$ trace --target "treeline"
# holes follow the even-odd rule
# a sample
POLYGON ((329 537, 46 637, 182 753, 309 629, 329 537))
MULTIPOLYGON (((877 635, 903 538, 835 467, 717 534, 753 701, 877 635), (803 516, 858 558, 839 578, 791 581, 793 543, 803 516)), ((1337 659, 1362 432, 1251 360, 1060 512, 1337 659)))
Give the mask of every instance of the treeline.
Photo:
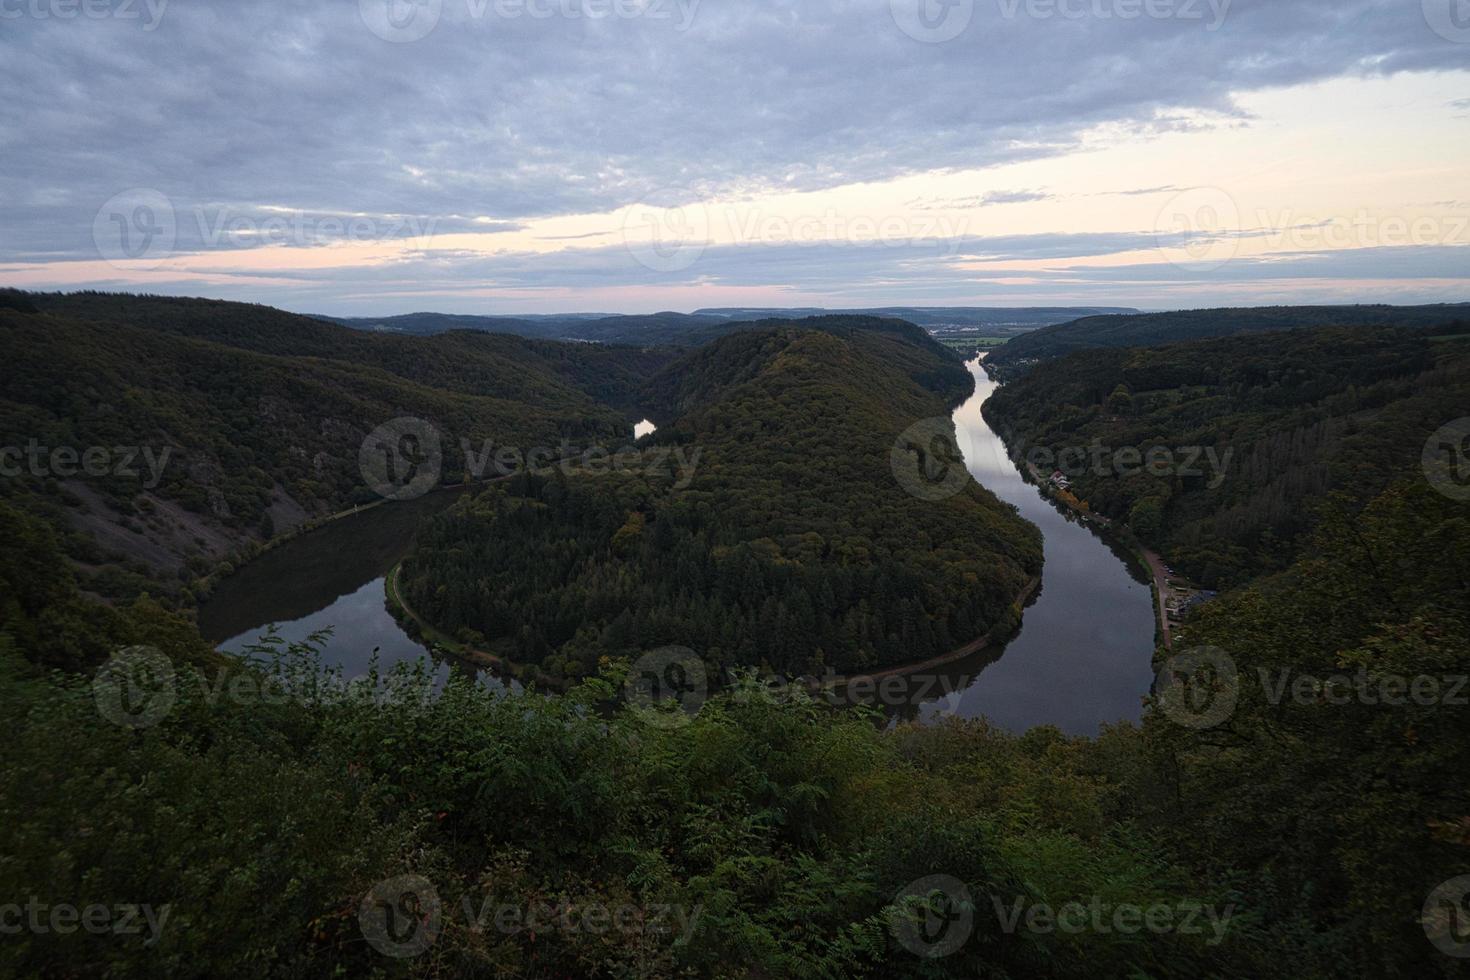
POLYGON ((567 316, 553 315, 530 317, 454 315, 423 313, 380 318, 322 318, 359 330, 428 336, 447 332, 468 330, 516 335, 529 338, 623 345, 694 347, 746 326, 739 320, 726 317, 667 312, 647 315, 623 315, 604 317, 580 315, 567 316))
POLYGON ((1074 492, 1095 511, 1128 524, 1139 537, 1207 587, 1228 586, 1286 566, 1299 552, 1318 505, 1330 493, 1343 492, 1360 504, 1417 464, 1430 433, 1461 415, 1470 403, 1470 348, 1455 337, 1470 328, 1453 324, 1432 330, 1385 328, 1325 328, 1149 348, 1088 351, 1047 363, 998 390, 984 410, 1018 457, 1066 460, 1074 492), (1168 450, 1167 464, 1150 473, 1146 466, 1120 465, 1119 449, 1133 452, 1122 463, 1143 458, 1156 446, 1168 450), (1099 469, 1090 450, 1096 445, 1104 450, 1099 469))
POLYGON ((188 602, 190 583, 241 551, 315 517, 378 500, 362 475, 359 456, 366 435, 393 418, 418 416, 441 433, 441 483, 460 483, 468 470, 462 439, 480 452, 487 440, 498 446, 615 444, 631 435, 635 391, 674 356, 672 352, 549 342, 486 334, 451 334, 430 338, 375 336, 257 305, 98 293, 9 294, 0 308, 0 338, 8 354, 0 367, 0 447, 10 451, 0 495, 48 521, 62 534, 69 559, 88 574, 88 589, 115 599, 148 592, 171 602, 188 602), (82 474, 76 460, 92 447, 104 447, 106 465, 82 474), (58 472, 49 454, 59 448, 73 461, 58 472))
POLYGON ((918 420, 942 415, 972 384, 961 363, 915 327, 888 321, 835 318, 736 334, 698 351, 653 381, 648 400, 664 423, 654 452, 668 454, 657 470, 566 479, 559 474, 501 485, 429 522, 404 566, 402 582, 413 610, 475 645, 573 677, 594 673, 601 658, 626 656, 650 645, 687 645, 715 664, 760 666, 792 676, 834 668, 843 673, 928 658, 966 644, 1014 617, 1016 599, 1041 566, 1037 532, 975 483, 945 501, 912 497, 892 472, 890 456, 900 433, 918 420))

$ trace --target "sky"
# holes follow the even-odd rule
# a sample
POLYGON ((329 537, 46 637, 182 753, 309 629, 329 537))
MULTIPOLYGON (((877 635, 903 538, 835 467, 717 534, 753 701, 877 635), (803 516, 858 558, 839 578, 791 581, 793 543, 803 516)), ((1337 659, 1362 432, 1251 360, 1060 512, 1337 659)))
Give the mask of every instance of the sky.
POLYGON ((0 0, 0 284, 30 289, 106 289, 218 297, 322 314, 632 312, 723 306, 1102 305, 1151 309, 1286 303, 1470 301, 1470 0, 211 0, 0 0))

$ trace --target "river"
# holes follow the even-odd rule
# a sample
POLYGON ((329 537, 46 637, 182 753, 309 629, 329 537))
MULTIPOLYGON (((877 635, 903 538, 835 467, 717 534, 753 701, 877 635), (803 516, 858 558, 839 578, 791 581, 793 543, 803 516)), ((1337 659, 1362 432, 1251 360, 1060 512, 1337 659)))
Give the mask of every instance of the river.
POLYGON ((1008 642, 915 680, 919 688, 930 685, 911 716, 929 722, 949 716, 986 717, 1007 730, 1020 731, 1039 724, 1055 725, 1070 734, 1095 734, 1101 724, 1138 719, 1153 680, 1154 610, 1148 575, 1128 554, 1043 496, 1034 485, 1026 482, 981 414, 981 406, 997 388, 976 359, 967 365, 976 378, 976 392, 952 414, 958 442, 973 477, 1041 530, 1045 542, 1042 587, 1025 611, 1020 629, 1008 642))
MULTIPOLYGON (((1147 575, 1123 552, 1047 500, 1022 477, 981 415, 981 406, 996 388, 976 360, 968 365, 976 379, 976 393, 953 413, 959 443, 973 477, 1041 529, 1046 554, 1042 586, 1026 610, 1019 630, 1005 642, 935 672, 913 675, 886 710, 892 718, 933 722, 948 717, 984 717, 1013 732, 1048 723, 1070 734, 1095 734, 1100 724, 1137 719, 1153 678, 1154 615, 1147 575)), ((318 629, 334 628, 322 654, 325 663, 340 666, 348 679, 364 673, 375 651, 381 668, 431 655, 385 611, 384 576, 410 549, 414 527, 424 517, 448 506, 462 491, 442 491, 411 502, 386 505, 346 517, 274 548, 221 583, 199 614, 204 637, 226 652, 240 652, 273 623, 286 640, 302 640, 318 629)), ((469 669, 442 662, 436 666, 441 680, 452 669, 469 669)), ((654 428, 647 422, 638 424, 640 436, 654 428)))
MULTIPOLYGON (((431 656, 424 646, 406 634, 385 608, 385 575, 410 549, 415 528, 422 519, 445 508, 465 490, 445 490, 412 501, 383 505, 341 518, 271 549, 220 583, 198 614, 202 636, 222 651, 239 654, 274 624, 281 638, 296 643, 328 627, 333 631, 322 652, 323 663, 340 668, 348 680, 366 673, 375 654, 381 669, 431 656)), ((440 662, 435 666, 440 681, 460 665, 440 662)))

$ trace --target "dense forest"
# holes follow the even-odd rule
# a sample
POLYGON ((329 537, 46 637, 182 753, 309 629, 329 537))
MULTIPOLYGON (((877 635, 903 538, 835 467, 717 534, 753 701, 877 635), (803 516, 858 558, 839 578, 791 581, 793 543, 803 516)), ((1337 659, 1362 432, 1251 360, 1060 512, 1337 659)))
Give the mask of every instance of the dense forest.
POLYGON ((1360 504, 1419 462, 1426 437, 1470 406, 1470 348, 1459 335, 1470 334, 1470 324, 1433 328, 1320 328, 1138 349, 1108 349, 1077 353, 1042 365, 1000 389, 984 411, 1018 458, 1041 460, 1045 474, 1063 466, 1074 493, 1097 513, 1128 524, 1136 535, 1207 587, 1229 586, 1286 566, 1299 552, 1321 503, 1337 492, 1360 504), (1156 446, 1165 450, 1155 471, 1146 463, 1156 446))
POLYGON ((8 838, 0 891, 44 904, 125 896, 168 918, 156 935, 21 934, 0 945, 0 972, 22 976, 216 974, 412 976, 1231 977, 1456 977, 1459 962, 1431 946, 1419 919, 1426 894, 1470 865, 1470 795, 1459 776, 1470 764, 1470 714, 1455 700, 1342 703, 1321 690, 1280 700, 1255 671, 1284 669, 1305 677, 1360 673, 1369 688, 1403 676, 1454 677, 1468 662, 1470 539, 1463 506, 1408 478, 1322 529, 1309 559, 1207 607, 1198 636, 1237 658, 1241 680, 1235 713, 1212 729, 1185 725, 1155 704, 1140 727, 1122 725, 1082 739, 1041 728, 1016 737, 974 721, 885 731, 866 717, 757 685, 714 695, 686 725, 657 724, 638 711, 597 712, 622 682, 627 663, 616 658, 566 696, 504 696, 461 677, 426 699, 423 678, 404 667, 346 698, 306 649, 264 644, 251 665, 210 654, 186 621, 143 600, 112 611, 78 594, 47 526, 0 505, 10 547, 1 555, 0 700, 7 751, 0 791, 8 838), (154 725, 121 726, 88 673, 44 669, 76 661, 86 644, 151 644, 172 663, 164 710, 154 725), (385 881, 414 881, 417 917, 386 936, 364 929, 365 898, 385 881), (1100 910, 1102 928, 1063 929, 1011 917, 1067 907, 1100 910), (1114 909, 1163 910, 1165 928, 1111 928, 1114 909), (576 928, 591 909, 629 913, 618 927, 576 928), (926 906, 924 880, 940 881, 954 904, 926 906))
POLYGON ((530 338, 642 346, 696 346, 743 327, 741 320, 718 316, 665 312, 645 315, 487 316, 421 313, 384 317, 319 317, 326 320, 363 331, 428 336, 454 331, 474 331, 509 334, 530 338))
POLYGON ((502 399, 563 410, 588 410, 595 401, 620 409, 632 409, 630 398, 647 377, 678 355, 678 351, 520 338, 512 335, 460 330, 430 339, 349 331, 335 324, 262 306, 214 300, 87 292, 65 294, 22 294, 38 311, 75 320, 155 330, 261 354, 326 360, 384 372, 404 380, 453 393, 502 399))
POLYGON ((535 341, 500 335, 458 333, 429 338, 375 336, 256 305, 97 293, 23 294, 11 291, 0 308, 0 335, 8 352, 0 371, 0 445, 35 457, 0 474, 0 496, 51 522, 90 590, 116 599, 148 592, 172 602, 190 602, 198 579, 217 570, 220 562, 316 517, 381 499, 364 484, 359 455, 367 433, 397 417, 428 420, 440 433, 441 483, 456 484, 466 478, 466 446, 540 446, 613 444, 630 439, 634 392, 674 357, 674 351, 535 341), (50 465, 54 449, 80 456, 92 448, 101 468, 83 476, 76 458, 64 467, 50 465))
POLYGON ((696 351, 650 381, 644 400, 663 425, 647 455, 668 455, 658 466, 568 480, 559 471, 498 486, 429 522, 402 571, 403 591, 416 612, 478 647, 573 678, 595 673, 599 661, 651 646, 682 645, 701 652, 712 666, 755 665, 793 676, 918 661, 950 651, 1015 618, 1017 598, 1041 567, 1037 532, 974 482, 942 502, 913 497, 891 472, 890 451, 903 432, 921 419, 939 417, 973 385, 960 361, 911 324, 858 318, 817 318, 793 327, 766 323, 696 351))
POLYGON ((1048 361, 1076 351, 1148 346, 1245 334, 1267 333, 1323 326, 1389 326, 1432 327, 1470 318, 1470 304, 1446 304, 1412 307, 1377 305, 1305 307, 1228 308, 1127 315, 1092 316, 1043 328, 1016 338, 988 358, 988 367, 996 377, 1007 380, 1020 376, 1037 363, 1048 361))
MULTIPOLYGON (((1024 577, 1037 559, 1034 535, 978 488, 936 502, 903 495, 890 466, 905 427, 965 393, 955 360, 903 323, 843 320, 799 326, 767 324, 650 368, 634 392, 662 424, 632 472, 515 478, 477 495, 428 530, 409 577, 460 564, 495 586, 463 597, 474 615, 499 614, 486 596, 507 595, 543 641, 564 626, 556 601, 585 602, 588 631, 542 653, 578 682, 562 695, 504 692, 457 671, 437 690, 424 663, 346 683, 304 645, 267 638, 241 659, 211 651, 188 614, 144 595, 101 599, 68 529, 21 489, 0 500, 0 815, 7 832, 0 868, 0 922, 41 921, 0 941, 0 976, 264 976, 912 977, 1447 978, 1464 975, 1462 907, 1430 901, 1438 885, 1470 873, 1470 689, 1470 505, 1432 484, 1418 457, 1432 433, 1467 410, 1464 330, 1332 329, 1072 356, 1000 391, 995 419, 1033 447, 1073 433, 1232 440, 1269 485, 1279 434, 1302 432, 1302 473, 1288 469, 1290 521, 1212 558, 1244 582, 1194 613, 1188 631, 1217 667, 1212 699, 1181 700, 1164 683, 1141 721, 1075 739, 1048 727, 1011 735, 978 720, 886 727, 877 715, 741 679, 676 718, 618 705, 636 651, 668 639, 697 641, 713 612, 768 665, 809 670, 814 652, 765 630, 822 637, 828 664, 846 654, 838 622, 801 622, 801 588, 813 582, 812 619, 851 595, 881 634, 906 627, 904 604, 872 600, 914 586, 932 630, 956 629, 977 584, 1024 577), (67 906, 133 918, 129 929, 49 928, 67 906), (644 635, 623 639, 617 600, 644 635), (698 450, 693 476, 669 462, 698 450)), ((269 326, 167 328, 38 312, 27 296, 0 295, 0 328, 63 361, 7 369, 7 433, 45 406, 110 441, 165 422, 168 436, 252 449, 260 394, 378 412, 381 396, 478 419, 505 403, 455 385, 407 381, 383 366, 252 349, 315 342, 269 326), (229 329, 235 343, 189 335, 229 329), (93 387, 65 387, 68 368, 93 387)), ((1216 488, 1179 483, 1156 515, 1164 543, 1236 508, 1260 523, 1248 480, 1230 472, 1216 488)))

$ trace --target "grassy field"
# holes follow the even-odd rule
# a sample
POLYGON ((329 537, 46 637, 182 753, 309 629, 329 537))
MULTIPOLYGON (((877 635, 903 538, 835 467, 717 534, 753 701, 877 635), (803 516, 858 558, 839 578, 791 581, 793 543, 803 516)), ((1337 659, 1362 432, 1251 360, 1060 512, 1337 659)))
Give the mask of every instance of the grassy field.
POLYGON ((945 346, 967 356, 986 350, 992 350, 1005 344, 1009 338, 992 336, 977 332, 936 335, 935 339, 945 346))

